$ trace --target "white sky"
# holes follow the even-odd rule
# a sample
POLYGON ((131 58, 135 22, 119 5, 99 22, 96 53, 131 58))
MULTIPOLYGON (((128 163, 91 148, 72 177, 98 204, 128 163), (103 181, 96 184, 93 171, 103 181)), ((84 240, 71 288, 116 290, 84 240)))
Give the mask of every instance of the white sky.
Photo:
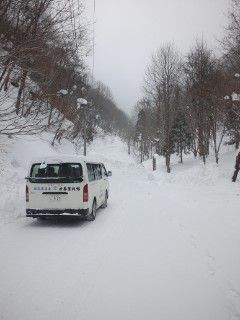
MULTIPOLYGON (((217 39, 221 39, 227 20, 227 13, 229 6, 229 0, 96 0, 96 9, 95 68, 94 75, 97 80, 100 80, 110 87, 112 91, 118 106, 129 113, 134 105, 141 96, 141 88, 143 81, 144 72, 151 58, 152 53, 162 44, 173 40, 184 55, 191 47, 197 36, 203 37, 213 49, 218 50, 219 45, 217 39)), ((87 13, 92 14, 94 0, 86 0, 87 13)))

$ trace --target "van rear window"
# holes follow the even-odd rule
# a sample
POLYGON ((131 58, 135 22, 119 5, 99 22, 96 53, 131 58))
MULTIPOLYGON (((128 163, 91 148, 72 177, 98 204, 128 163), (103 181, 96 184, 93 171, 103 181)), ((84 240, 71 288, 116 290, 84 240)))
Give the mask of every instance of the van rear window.
POLYGON ((48 164, 45 165, 38 163, 32 165, 30 177, 30 182, 36 183, 43 182, 60 182, 69 183, 78 182, 83 179, 82 178, 83 173, 82 172, 82 168, 81 164, 73 163, 48 164))

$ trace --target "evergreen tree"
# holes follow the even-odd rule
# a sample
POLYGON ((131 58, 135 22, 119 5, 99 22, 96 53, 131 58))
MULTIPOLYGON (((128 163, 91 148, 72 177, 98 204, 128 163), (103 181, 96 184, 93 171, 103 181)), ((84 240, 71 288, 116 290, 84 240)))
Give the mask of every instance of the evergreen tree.
POLYGON ((188 124, 185 116, 183 112, 179 111, 175 119, 171 132, 171 152, 176 154, 180 157, 180 161, 182 164, 183 160, 183 153, 187 155, 190 151, 192 146, 193 138, 190 128, 188 124))

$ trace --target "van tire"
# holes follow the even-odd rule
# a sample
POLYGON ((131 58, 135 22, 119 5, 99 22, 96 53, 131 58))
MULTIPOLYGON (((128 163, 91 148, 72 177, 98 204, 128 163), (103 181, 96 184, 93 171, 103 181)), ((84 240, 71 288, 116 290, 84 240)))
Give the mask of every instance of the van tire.
POLYGON ((105 200, 101 207, 102 209, 107 208, 108 204, 108 193, 106 190, 105 196, 105 200))
POLYGON ((94 199, 92 206, 91 212, 90 215, 88 215, 86 219, 88 220, 86 221, 94 221, 96 218, 97 205, 96 204, 96 199, 94 199))

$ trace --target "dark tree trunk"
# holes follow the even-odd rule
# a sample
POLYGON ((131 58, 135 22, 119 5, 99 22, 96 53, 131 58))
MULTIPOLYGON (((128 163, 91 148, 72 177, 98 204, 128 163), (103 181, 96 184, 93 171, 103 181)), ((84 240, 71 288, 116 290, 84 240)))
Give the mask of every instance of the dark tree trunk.
POLYGON ((166 156, 166 161, 167 173, 171 173, 170 162, 170 156, 168 153, 166 156))
POLYGON ((236 182, 239 171, 239 169, 236 169, 232 178, 232 182, 236 182))
POLYGON ((2 83, 1 87, 0 88, 0 92, 2 89, 3 88, 5 92, 7 91, 10 78, 10 76, 14 67, 14 63, 12 62, 7 68, 5 72, 2 75, 3 78, 6 72, 7 73, 3 82, 2 83))
POLYGON ((25 70, 23 70, 21 78, 20 85, 18 92, 18 94, 16 104, 16 114, 19 114, 20 109, 21 101, 22 94, 24 89, 27 75, 27 71, 25 70))
POLYGON ((50 128, 52 116, 53 111, 53 107, 51 106, 49 115, 48 120, 48 128, 50 128))
POLYGON ((130 156, 131 152, 131 139, 129 136, 128 141, 128 153, 130 156))
POLYGON ((235 182, 236 182, 237 178, 240 168, 240 152, 236 158, 235 169, 235 170, 234 174, 232 178, 232 181, 235 182))
POLYGON ((181 147, 180 158, 180 163, 183 163, 183 151, 181 147))
POLYGON ((235 147, 236 151, 237 150, 239 149, 239 145, 240 143, 238 139, 239 138, 236 138, 235 147))

